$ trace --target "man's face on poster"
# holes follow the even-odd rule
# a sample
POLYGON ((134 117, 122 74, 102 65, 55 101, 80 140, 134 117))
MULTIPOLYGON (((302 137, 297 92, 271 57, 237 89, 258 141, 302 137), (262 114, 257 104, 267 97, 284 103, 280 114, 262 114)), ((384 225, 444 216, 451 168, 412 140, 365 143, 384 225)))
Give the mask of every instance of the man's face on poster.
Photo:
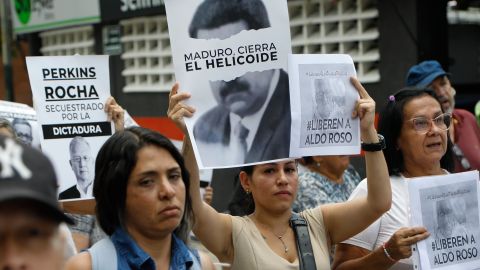
POLYGON ((16 123, 13 127, 18 138, 21 142, 27 145, 32 145, 32 141, 33 139, 32 134, 32 130, 31 126, 25 123, 16 123))
POLYGON ((317 115, 323 118, 325 118, 330 114, 333 109, 334 105, 330 96, 331 94, 327 84, 326 80, 322 79, 315 79, 314 81, 315 97, 316 109, 317 115))
POLYGON ((94 171, 93 172, 94 166, 94 160, 91 155, 90 146, 83 142, 79 141, 74 145, 71 154, 70 164, 78 182, 82 182, 87 184, 93 181, 94 171))
POLYGON ((260 72, 249 72, 231 81, 227 82, 221 80, 219 81, 209 82, 216 100, 220 104, 226 107, 230 111, 242 117, 256 113, 266 101, 271 80, 272 75, 274 71, 272 69, 260 72))
MULTIPOLYGON (((211 81, 210 84, 214 96, 217 102, 225 107, 230 111, 242 117, 253 114, 259 110, 265 102, 267 98, 272 76, 274 71, 272 70, 257 72, 249 72, 240 77, 228 82, 222 81, 211 81)), ((246 21, 240 20, 239 21, 223 25, 215 28, 207 29, 199 29, 197 33, 198 38, 203 39, 210 39, 215 38, 224 39, 236 34, 244 30, 249 30, 246 21)))

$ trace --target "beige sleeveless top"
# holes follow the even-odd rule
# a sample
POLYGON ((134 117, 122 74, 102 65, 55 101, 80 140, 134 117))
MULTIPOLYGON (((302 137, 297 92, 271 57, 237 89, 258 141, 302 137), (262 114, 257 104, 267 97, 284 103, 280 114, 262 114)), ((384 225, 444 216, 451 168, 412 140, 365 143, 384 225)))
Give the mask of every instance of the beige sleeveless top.
MULTIPOLYGON (((249 217, 238 217, 232 216, 232 233, 234 252, 234 259, 232 265, 231 270, 297 270, 299 269, 298 259, 291 263, 278 255, 270 248, 253 222, 249 217)), ((307 221, 310 238, 317 268, 317 270, 330 269, 329 257, 327 239, 321 210, 319 206, 317 208, 306 210, 299 214, 307 221)))

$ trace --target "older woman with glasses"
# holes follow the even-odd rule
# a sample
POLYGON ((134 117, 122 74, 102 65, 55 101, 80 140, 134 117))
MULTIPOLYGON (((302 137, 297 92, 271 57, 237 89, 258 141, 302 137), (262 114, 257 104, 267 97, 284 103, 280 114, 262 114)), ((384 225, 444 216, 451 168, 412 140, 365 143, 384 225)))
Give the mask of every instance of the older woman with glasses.
MULTIPOLYGON (((423 176, 447 174, 454 166, 450 139, 448 133, 452 117, 450 113, 444 113, 440 103, 434 93, 428 89, 406 88, 389 97, 388 103, 380 115, 379 133, 384 134, 387 147, 384 151, 391 180, 392 194, 392 208, 374 223, 362 232, 337 246, 333 268, 337 270, 352 269, 413 269, 411 258, 411 245, 427 238, 431 234, 422 227, 409 227, 408 196, 407 182, 409 178, 423 176)), ((366 196, 367 192, 366 183, 361 182, 349 199, 366 196)))

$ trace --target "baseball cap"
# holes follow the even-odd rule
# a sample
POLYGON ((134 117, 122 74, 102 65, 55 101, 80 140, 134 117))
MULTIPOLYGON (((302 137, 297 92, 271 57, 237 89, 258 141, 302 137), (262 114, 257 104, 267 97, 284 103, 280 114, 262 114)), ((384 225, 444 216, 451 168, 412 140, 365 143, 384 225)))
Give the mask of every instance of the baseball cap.
POLYGON ((441 76, 449 75, 441 66, 439 62, 435 60, 428 60, 420 63, 411 67, 408 72, 406 80, 406 86, 426 87, 434 80, 438 77, 441 76))
POLYGON ((55 172, 51 163, 47 157, 39 151, 29 146, 20 143, 14 139, 3 136, 0 136, 0 203, 12 200, 23 199, 30 200, 36 203, 44 209, 49 216, 60 222, 63 221, 73 225, 73 221, 63 213, 59 207, 57 199, 57 181, 55 172))

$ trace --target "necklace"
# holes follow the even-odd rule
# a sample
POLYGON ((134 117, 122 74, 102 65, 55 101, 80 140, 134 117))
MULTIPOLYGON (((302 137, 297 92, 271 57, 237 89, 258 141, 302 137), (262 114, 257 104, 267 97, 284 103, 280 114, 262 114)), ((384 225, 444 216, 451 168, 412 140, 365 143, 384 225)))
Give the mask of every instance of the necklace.
MULTIPOLYGON (((282 235, 278 235, 273 232, 274 231, 268 230, 278 239, 282 244, 284 249, 284 253, 287 254, 289 250, 288 247, 283 239, 283 237, 287 234, 288 230, 288 226, 287 228, 283 234, 282 235)), ((267 239, 267 237, 266 237, 259 231, 261 235, 264 239, 267 239)), ((265 228, 266 227, 262 224, 258 223, 258 220, 257 223, 258 224, 265 228)), ((252 220, 253 222, 253 218, 252 216, 252 220)))
MULTIPOLYGON (((288 247, 284 241, 283 238, 286 234, 288 231, 288 227, 287 230, 281 235, 279 235, 275 234, 272 230, 272 234, 279 239, 282 244, 284 249, 284 253, 287 254, 289 250, 288 247)), ((260 231, 261 236, 262 236, 266 241, 267 237, 265 237, 260 231)))
POLYGON ((288 252, 288 247, 284 241, 283 238, 283 236, 287 233, 288 229, 287 227, 287 231, 282 235, 281 236, 277 235, 276 234, 272 232, 281 242, 284 248, 284 253, 287 254, 288 252))

